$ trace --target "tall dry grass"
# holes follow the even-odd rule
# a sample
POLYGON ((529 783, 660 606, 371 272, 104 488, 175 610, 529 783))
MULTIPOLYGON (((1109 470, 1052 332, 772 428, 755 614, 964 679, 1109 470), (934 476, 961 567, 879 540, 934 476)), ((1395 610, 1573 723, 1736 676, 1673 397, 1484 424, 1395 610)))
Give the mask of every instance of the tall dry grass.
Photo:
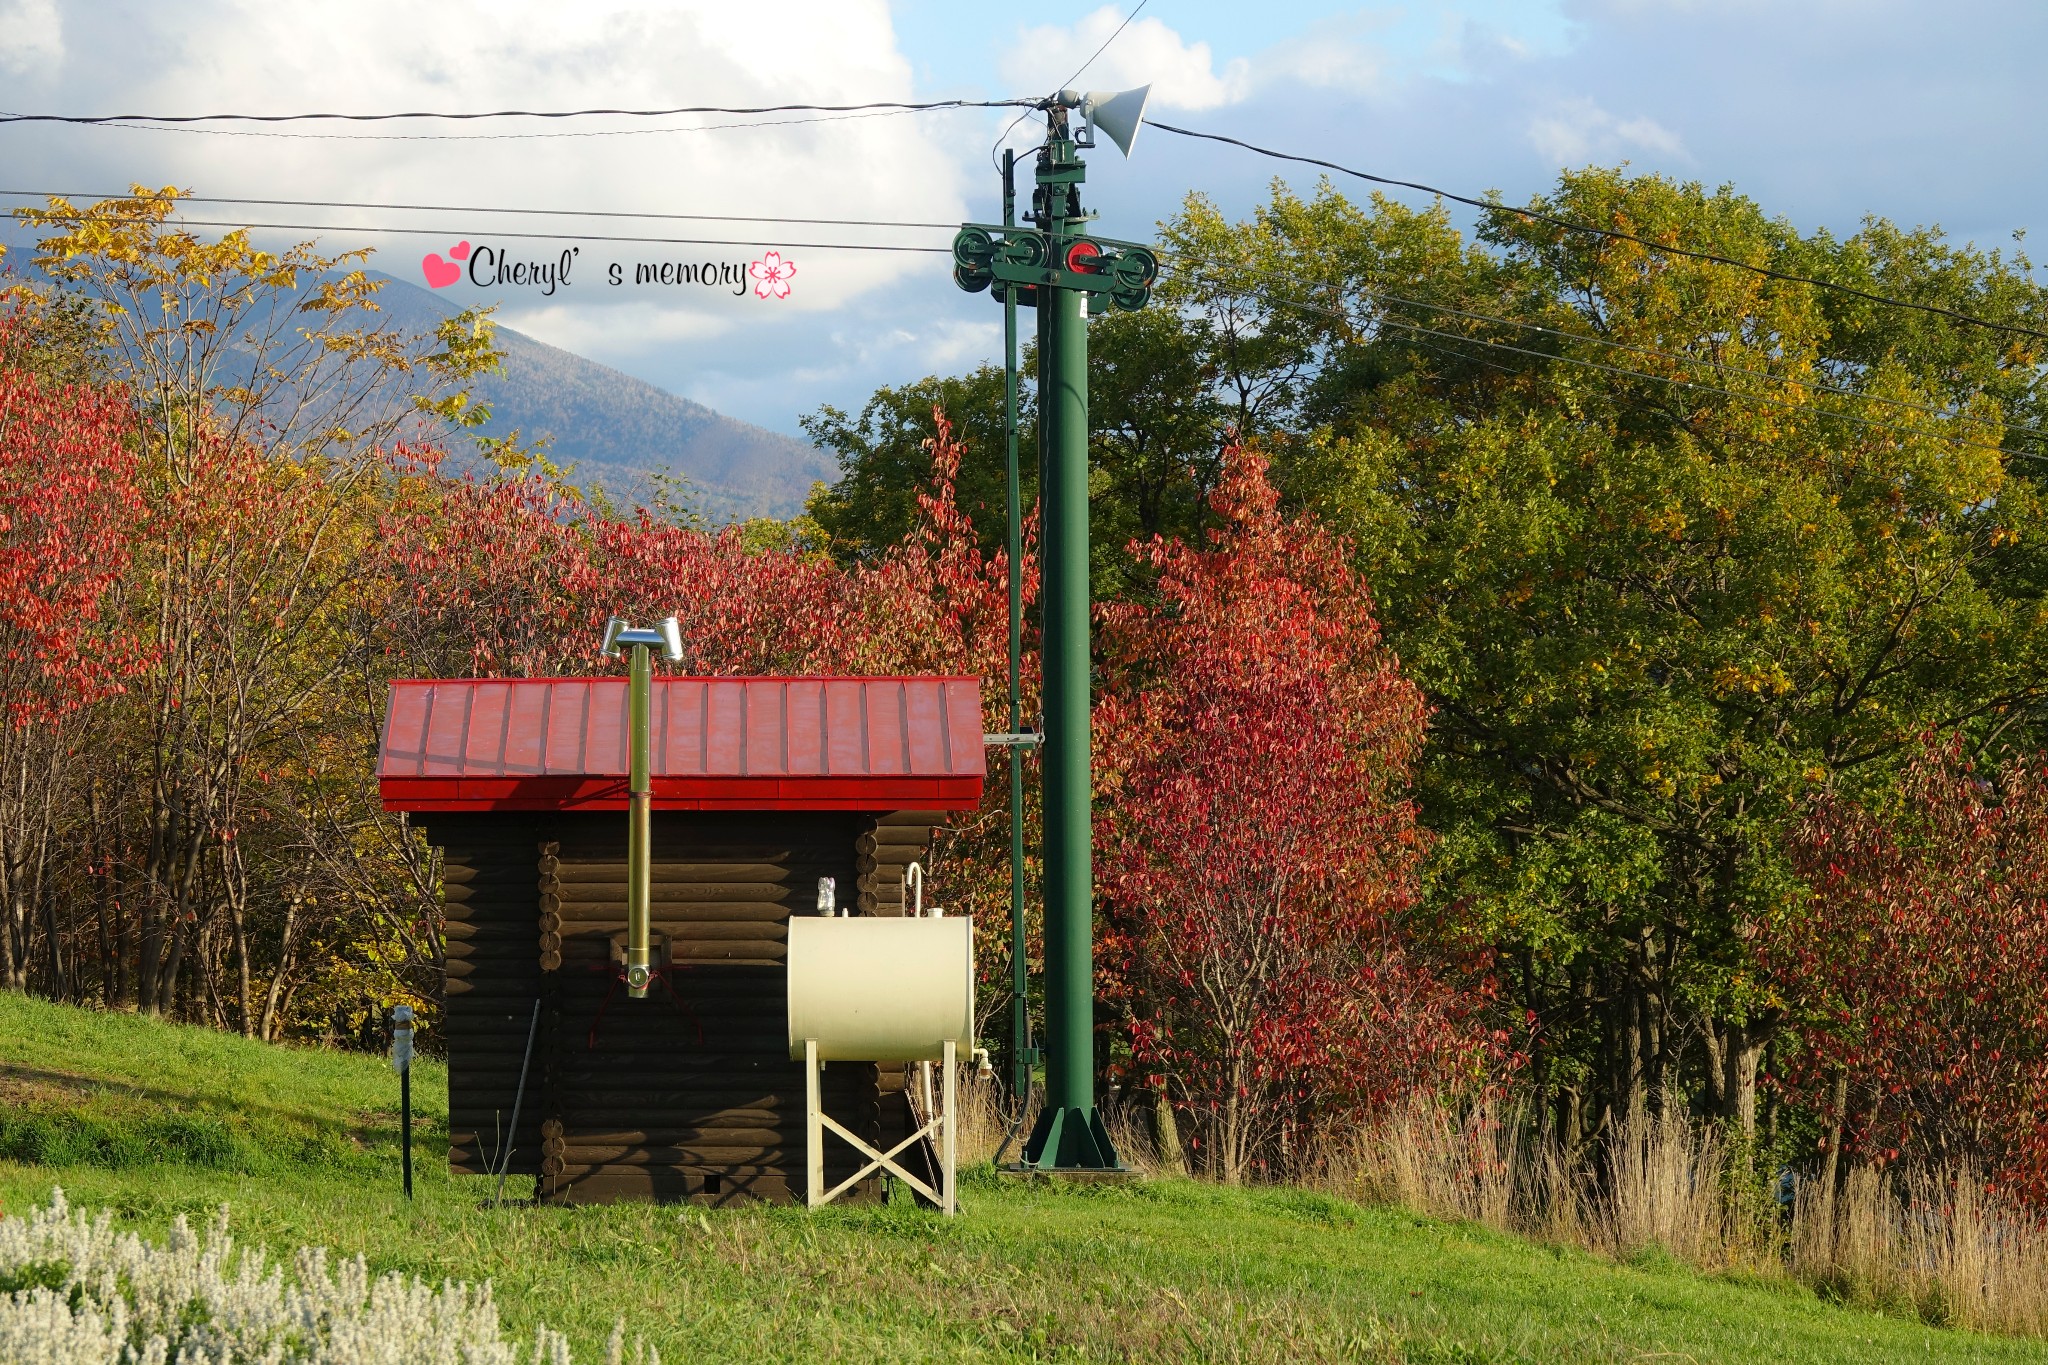
POLYGON ((1701 1270, 1792 1275, 1834 1298, 1916 1316, 1936 1324, 2048 1337, 2048 1231, 2040 1220, 2000 1208, 1973 1171, 1900 1176, 1855 1168, 1837 1195, 1803 1182, 1786 1218, 1715 1130, 1676 1110, 1634 1117, 1613 1127, 1593 1149, 1574 1158, 1555 1143, 1533 1141, 1521 1111, 1485 1104, 1458 1109, 1423 1098, 1327 1148, 1317 1183, 1335 1193, 1489 1227, 1626 1261, 1656 1250, 1701 1270))
MULTIPOLYGON (((962 1166, 992 1161, 1001 1150, 1005 1162, 1016 1160, 1035 1120, 1040 1096, 1035 1089, 1022 1121, 1012 1134, 1012 1110, 1009 1106, 1007 1089, 994 1079, 980 1076, 964 1066, 958 1076, 958 1156, 962 1166), (1007 1150, 1002 1149, 1006 1137, 1011 1137, 1007 1150)), ((1100 1108, 1104 1126, 1122 1161, 1143 1176, 1185 1173, 1161 1159, 1153 1136, 1151 1111, 1147 1107, 1111 1098, 1100 1108)))
POLYGON ((2048 1232, 2039 1219, 2001 1208, 1975 1171, 1897 1174, 1856 1167, 1838 1194, 1815 1187, 1800 1191, 1786 1249, 1791 1271, 1832 1297, 1916 1314, 1927 1321, 2003 1333, 2048 1336, 2048 1232))

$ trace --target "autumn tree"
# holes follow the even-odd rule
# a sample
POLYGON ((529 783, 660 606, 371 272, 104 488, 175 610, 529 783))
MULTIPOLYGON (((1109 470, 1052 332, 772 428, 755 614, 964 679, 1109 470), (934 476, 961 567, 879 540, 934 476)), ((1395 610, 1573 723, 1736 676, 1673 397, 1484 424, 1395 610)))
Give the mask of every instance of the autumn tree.
POLYGON ((322 256, 310 243, 272 254, 237 232, 209 241, 170 223, 178 192, 142 191, 80 209, 62 200, 16 215, 43 232, 35 258, 48 283, 26 291, 42 317, 67 319, 84 332, 92 362, 126 390, 140 501, 108 607, 140 635, 140 668, 117 703, 95 709, 97 764, 80 840, 97 849, 126 922, 103 980, 111 1002, 164 1012, 182 995, 212 1020, 255 1033, 272 1014, 256 997, 278 998, 281 983, 256 981, 256 941, 284 919, 282 960, 290 958, 291 906, 308 902, 306 843, 334 809, 315 743, 334 681, 357 642, 343 630, 352 598, 370 588, 359 571, 360 551, 387 485, 385 449, 406 435, 474 420, 461 385, 491 358, 488 330, 466 315, 420 338, 380 321, 360 252, 322 256))
MULTIPOLYGON (((1567 1143, 1671 1090, 1697 1093, 1744 1134, 1756 1128, 1761 1060, 1789 1018, 1756 971, 1753 928, 1797 889, 1781 845, 1807 794, 1832 785, 1883 790, 1927 727, 2019 725, 2044 694, 2039 554, 2048 532, 2031 464, 2001 450, 2038 447, 2043 384, 2038 341, 1613 237, 1601 238, 1510 213, 1486 214, 1472 243, 1440 212, 1351 203, 1326 186, 1306 200, 1283 191, 1241 225, 1196 202, 1165 234, 1178 258, 1230 267, 1186 272, 1173 297, 1205 311, 1256 301, 1310 368, 1297 382, 1299 419, 1273 446, 1282 489, 1350 535, 1389 634, 1436 713, 1420 783, 1426 820, 1443 836, 1431 880, 1437 904, 1499 947, 1504 984, 1539 1023, 1533 1077, 1567 1143)), ((1656 242, 2043 330, 2048 304, 2024 262, 1874 222, 1854 237, 1803 236, 1733 192, 1593 170, 1568 175, 1531 209, 1656 242)))
POLYGON ((1102 806, 1098 821, 1107 972, 1128 1015, 1134 1062, 1194 1118, 1196 1144, 1213 1174, 1229 1182, 1298 1167, 1318 1134, 1416 1090, 1484 1078, 1495 1046, 1472 1016, 1473 996, 1451 989, 1416 954, 1405 924, 1416 903, 1425 839, 1408 796, 1409 774, 1423 743, 1425 704, 1381 639, 1370 594, 1327 533, 1283 518, 1259 457, 1233 449, 1210 505, 1219 524, 1201 548, 1158 538, 1141 549, 1157 576, 1155 601, 1104 608, 1102 649, 1109 671, 1097 718, 1102 806))
POLYGON ((1795 863, 1812 893, 1761 926, 1760 960, 1788 999, 1799 1002, 1799 1046, 1788 1051, 1781 1082, 1827 1123, 1823 1146, 1830 1171, 1843 1151, 1883 1165, 1900 1161, 1949 1170, 1978 1164, 2010 1192, 2038 1206, 2048 1202, 2048 767, 2036 756, 1979 768, 1954 739, 1928 745, 1912 762, 1896 803, 1865 804, 1830 793, 1800 822, 1792 842, 1795 863))
MULTIPOLYGON (((139 507, 134 454, 126 443, 133 420, 125 393, 105 386, 57 383, 20 368, 0 367, 0 988, 24 990, 30 973, 30 930, 41 921, 48 979, 59 998, 76 998, 78 977, 56 930, 64 867, 62 813, 76 802, 83 779, 76 759, 82 710, 122 689, 123 681, 148 661, 137 630, 108 609, 110 595, 126 569, 139 507)), ((0 336, 17 336, 25 325, 19 312, 0 316, 0 336)), ((73 871, 87 879, 103 871, 96 863, 73 871)))

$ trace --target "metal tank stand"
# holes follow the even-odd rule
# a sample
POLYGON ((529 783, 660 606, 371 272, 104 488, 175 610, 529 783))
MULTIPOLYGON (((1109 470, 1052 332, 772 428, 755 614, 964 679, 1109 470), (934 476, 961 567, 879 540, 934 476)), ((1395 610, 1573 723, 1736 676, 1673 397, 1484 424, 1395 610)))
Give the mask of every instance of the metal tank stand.
POLYGON ((805 1039, 807 1180, 806 1203, 813 1208, 832 1202, 865 1177, 884 1169, 933 1202, 949 1217, 957 1213, 956 1044, 948 1039, 943 1046, 942 1110, 887 1152, 879 1151, 825 1113, 821 1093, 822 1064, 816 1039, 805 1039), (850 1145, 867 1161, 856 1172, 827 1192, 824 1187, 824 1141, 827 1128, 850 1145), (897 1157, 934 1132, 938 1132, 941 1150, 940 1188, 935 1190, 896 1162, 897 1157))

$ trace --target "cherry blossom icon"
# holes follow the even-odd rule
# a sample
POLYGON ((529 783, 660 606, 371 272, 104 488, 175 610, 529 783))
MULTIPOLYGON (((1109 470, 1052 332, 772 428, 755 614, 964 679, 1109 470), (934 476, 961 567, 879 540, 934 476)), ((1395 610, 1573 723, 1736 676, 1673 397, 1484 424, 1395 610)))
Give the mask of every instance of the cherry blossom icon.
POLYGON ((795 264, 782 258, 778 252, 770 250, 760 259, 749 264, 749 273, 756 282, 754 293, 761 298, 787 298, 791 292, 790 279, 796 271, 795 264))

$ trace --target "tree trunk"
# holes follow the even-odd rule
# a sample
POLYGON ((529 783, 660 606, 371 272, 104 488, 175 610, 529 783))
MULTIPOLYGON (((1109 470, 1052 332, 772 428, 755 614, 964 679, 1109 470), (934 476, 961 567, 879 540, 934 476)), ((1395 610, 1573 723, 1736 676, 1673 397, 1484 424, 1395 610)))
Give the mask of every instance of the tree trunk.
POLYGON ((1848 1084, 1847 1072, 1837 1072, 1834 1079, 1830 1104, 1828 1136, 1821 1183, 1822 1194, 1831 1218, 1832 1208, 1842 1173, 1840 1154, 1845 1131, 1848 1084))
POLYGON ((301 905, 299 898, 295 895, 288 904, 286 918, 283 927, 277 964, 270 981, 256 1036, 265 1041, 275 1041, 285 983, 295 952, 294 934, 301 905))
POLYGON ((1767 1037, 1761 1030, 1732 1022, 1727 1024, 1722 1048, 1724 1117, 1732 1123, 1744 1141, 1753 1142, 1756 1136, 1756 1114, 1758 1066, 1767 1037))
POLYGON ((253 1036, 253 994, 249 944, 246 921, 247 879, 241 864, 240 841, 234 841, 222 849, 223 897, 229 913, 232 945, 237 972, 236 1021, 242 1036, 253 1036))
POLYGON ((1708 1055, 1708 1064, 1705 1070, 1710 1107, 1714 1113, 1724 1115, 1729 1112, 1726 1083, 1727 1074, 1719 1022, 1709 1019, 1701 1031, 1703 1042, 1708 1055))

